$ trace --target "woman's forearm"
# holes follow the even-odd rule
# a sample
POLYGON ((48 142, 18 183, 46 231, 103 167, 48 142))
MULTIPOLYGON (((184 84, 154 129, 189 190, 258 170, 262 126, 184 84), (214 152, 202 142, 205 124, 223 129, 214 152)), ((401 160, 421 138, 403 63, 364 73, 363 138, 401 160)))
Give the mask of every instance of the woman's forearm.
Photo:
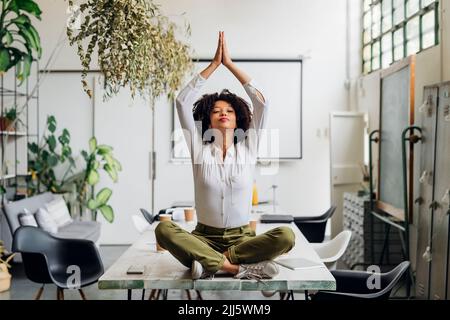
POLYGON ((220 66, 211 61, 210 65, 203 70, 200 74, 204 79, 208 79, 211 75, 211 74, 220 66))
POLYGON ((243 71, 237 67, 237 65, 232 62, 226 65, 226 66, 241 83, 243 85, 247 83, 251 80, 250 76, 248 75, 243 71))

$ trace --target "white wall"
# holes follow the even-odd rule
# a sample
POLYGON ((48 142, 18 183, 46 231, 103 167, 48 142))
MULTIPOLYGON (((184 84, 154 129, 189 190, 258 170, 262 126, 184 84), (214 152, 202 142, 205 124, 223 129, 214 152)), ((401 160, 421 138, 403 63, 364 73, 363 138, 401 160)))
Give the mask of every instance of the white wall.
MULTIPOLYGON (((214 54, 218 31, 225 30, 231 55, 237 58, 289 58, 305 54, 303 98, 303 150, 304 158, 300 161, 281 163, 278 175, 257 177, 260 198, 271 198, 270 184, 278 184, 277 198, 286 211, 299 215, 321 214, 330 204, 330 170, 328 130, 329 111, 347 110, 347 93, 344 86, 346 75, 346 26, 346 0, 340 0, 295 0, 283 1, 267 0, 263 2, 255 0, 235 1, 216 0, 212 1, 189 0, 185 1, 165 0, 160 2, 164 13, 171 16, 173 20, 181 23, 185 20, 179 15, 185 12, 192 29, 192 35, 189 41, 195 51, 195 56, 207 58, 214 54)), ((41 114, 54 113, 61 125, 70 128, 75 150, 87 147, 87 140, 92 132, 92 102, 85 96, 77 79, 79 74, 50 75, 41 92, 41 114)), ((176 200, 193 199, 193 184, 190 166, 169 163, 172 108, 165 100, 157 104, 157 184, 155 209, 166 207, 176 200)), ((43 21, 37 24, 44 49, 43 62, 46 60, 65 26, 67 18, 65 1, 55 0, 38 0, 43 12, 43 21)), ((80 64, 74 49, 65 44, 51 69, 80 69, 80 64)), ((271 106, 278 109, 284 106, 271 106)))

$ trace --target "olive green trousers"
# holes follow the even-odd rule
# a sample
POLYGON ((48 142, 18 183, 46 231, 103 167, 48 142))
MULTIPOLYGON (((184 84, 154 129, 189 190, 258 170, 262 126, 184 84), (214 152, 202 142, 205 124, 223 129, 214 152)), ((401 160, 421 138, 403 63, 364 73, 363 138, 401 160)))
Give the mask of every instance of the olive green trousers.
POLYGON ((170 252, 174 257, 187 267, 190 268, 193 260, 197 261, 209 272, 214 273, 221 269, 226 259, 224 253, 228 250, 229 261, 233 264, 246 264, 255 263, 267 260, 271 260, 289 251, 293 248, 295 241, 295 236, 292 230, 288 227, 278 227, 256 236, 255 232, 247 225, 241 227, 231 228, 217 228, 208 226, 198 223, 194 231, 190 233, 184 230, 172 221, 164 221, 159 223, 155 231, 156 239, 159 245, 170 252))

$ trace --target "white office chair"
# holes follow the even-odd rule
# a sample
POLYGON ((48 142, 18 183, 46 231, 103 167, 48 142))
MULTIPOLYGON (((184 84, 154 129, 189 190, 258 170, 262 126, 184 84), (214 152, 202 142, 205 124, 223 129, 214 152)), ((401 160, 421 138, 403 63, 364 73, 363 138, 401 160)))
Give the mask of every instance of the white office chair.
POLYGON ((132 219, 134 226, 139 233, 141 234, 145 231, 150 227, 149 223, 142 217, 137 215, 132 215, 132 219))
POLYGON ((340 233, 333 239, 327 242, 321 243, 312 243, 313 248, 318 254, 322 261, 327 267, 330 270, 335 270, 338 259, 343 255, 347 248, 352 235, 352 231, 346 230, 340 233))

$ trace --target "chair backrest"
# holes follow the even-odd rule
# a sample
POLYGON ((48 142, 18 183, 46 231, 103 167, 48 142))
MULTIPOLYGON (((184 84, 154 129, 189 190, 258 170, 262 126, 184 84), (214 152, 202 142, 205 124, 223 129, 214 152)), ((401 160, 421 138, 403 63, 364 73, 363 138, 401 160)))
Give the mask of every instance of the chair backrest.
POLYGON ((410 266, 410 262, 408 261, 404 261, 392 270, 388 272, 381 275, 381 284, 383 288, 380 292, 380 296, 384 296, 387 300, 388 299, 390 295, 392 290, 402 277, 407 270, 408 270, 410 266))
POLYGON ((67 272, 69 266, 78 266, 81 271, 80 286, 94 283, 104 272, 102 261, 96 246, 93 241, 82 239, 63 239, 55 237, 40 228, 27 226, 22 226, 15 231, 13 241, 13 251, 21 253, 23 258, 24 266, 27 276, 30 280, 40 283, 54 283, 64 289, 68 284, 67 280, 70 275, 67 272))
POLYGON ((140 209, 140 210, 144 217, 150 225, 151 224, 156 220, 157 215, 153 215, 145 209, 143 208, 140 209))
POLYGON ((333 205, 322 215, 314 218, 311 220, 318 221, 326 221, 332 217, 335 212, 337 208, 335 205, 333 205))
POLYGON ((323 262, 330 268, 330 266, 334 265, 337 260, 341 258, 341 257, 345 252, 347 248, 351 238, 352 232, 348 230, 344 230, 336 236, 336 237, 329 241, 324 243, 314 244, 314 248, 323 262))
POLYGON ((40 228, 29 226, 25 226, 17 228, 14 234, 12 248, 13 252, 21 253, 24 267, 27 278, 36 283, 52 283, 51 277, 48 270, 46 258, 42 251, 42 247, 47 247, 52 248, 55 244, 55 240, 47 233, 40 228))

